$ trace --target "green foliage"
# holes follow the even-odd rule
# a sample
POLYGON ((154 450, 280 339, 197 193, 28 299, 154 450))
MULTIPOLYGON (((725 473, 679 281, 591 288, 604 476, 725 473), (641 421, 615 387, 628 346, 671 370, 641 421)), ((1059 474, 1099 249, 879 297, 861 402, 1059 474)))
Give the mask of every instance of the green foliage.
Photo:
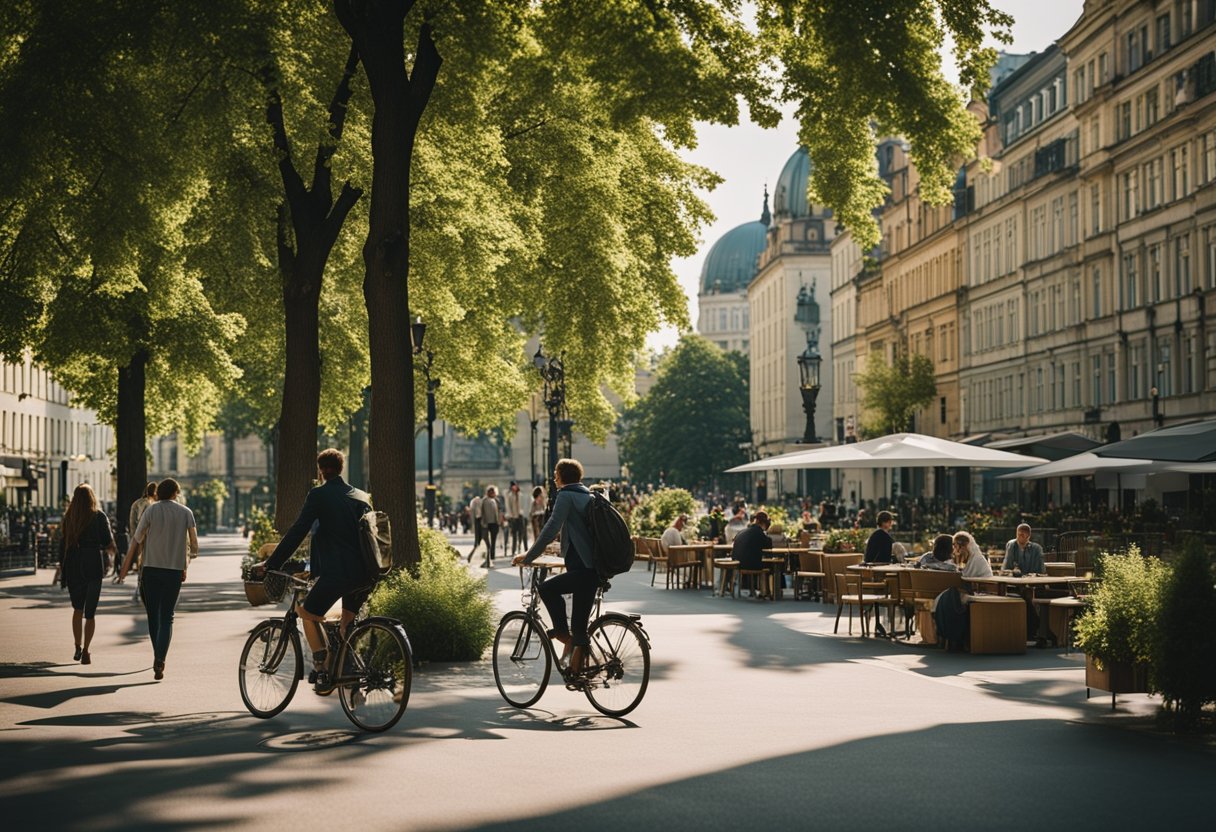
POLYGON ((787 535, 793 534, 795 537, 798 530, 791 528, 789 513, 785 507, 778 505, 773 505, 769 506, 763 505, 755 509, 764 511, 768 516, 771 524, 776 524, 780 523, 783 527, 787 535))
POLYGON ((864 552, 869 536, 873 531, 869 529, 832 529, 826 533, 823 545, 824 552, 864 552))
POLYGON ((229 495, 227 486, 223 480, 214 478, 203 482, 195 486, 191 490, 193 496, 201 500, 219 501, 226 500, 229 495))
POLYGON ((658 537, 671 525, 679 514, 685 514, 692 520, 697 510, 697 502, 687 490, 679 488, 665 488, 643 497, 630 514, 629 520, 632 532, 637 536, 658 537))
POLYGON ((1181 556, 1177 559, 1162 591, 1150 669, 1150 680, 1153 687, 1174 710, 1176 731, 1198 727, 1204 705, 1216 701, 1216 589, 1213 585, 1212 567, 1200 536, 1192 536, 1185 542, 1181 556))
POLYGON ((973 156, 981 132, 978 122, 965 108, 968 94, 982 101, 988 86, 988 70, 996 60, 996 50, 982 46, 987 33, 1009 43, 1012 18, 994 9, 987 0, 911 0, 895 3, 879 0, 761 0, 757 3, 764 50, 780 61, 783 85, 781 98, 796 104, 801 138, 814 162, 809 185, 813 200, 833 207, 837 219, 850 229, 864 252, 879 242, 879 229, 871 211, 880 204, 888 189, 878 176, 873 148, 876 137, 901 135, 910 141, 912 159, 920 176, 920 194, 931 205, 948 204, 959 161, 973 156), (939 50, 947 35, 952 39, 963 89, 952 86, 942 74, 939 50))
POLYGON ((857 376, 857 385, 862 390, 863 430, 869 438, 908 431, 915 412, 932 403, 936 395, 935 373, 931 359, 922 354, 910 354, 901 351, 890 366, 878 356, 871 356, 866 359, 864 371, 857 376))
POLYGON ((661 470, 665 481, 689 486, 711 480, 724 470, 747 461, 739 445, 750 438, 748 382, 746 372, 741 370, 740 363, 699 335, 685 335, 660 364, 656 380, 648 393, 626 412, 622 421, 621 456, 636 481, 658 481, 661 470))
POLYGON ((247 519, 247 523, 249 530, 249 540, 248 551, 251 556, 256 556, 260 548, 267 543, 276 542, 281 537, 274 527, 271 517, 258 506, 254 506, 250 509, 247 519))
POLYGON ((1171 570, 1159 559, 1142 557, 1139 549, 1133 546, 1125 553, 1104 553, 1099 556, 1099 568, 1103 578, 1089 598, 1089 607, 1075 622, 1076 644, 1100 666, 1112 663, 1128 663, 1149 662, 1153 652, 1156 624, 1160 610, 1162 593, 1171 570))
POLYGON ((375 590, 370 602, 372 614, 392 617, 401 621, 409 636, 415 659, 421 661, 471 661, 479 659, 492 640, 494 632, 493 604, 484 579, 476 579, 460 564, 458 555, 440 532, 419 528, 421 559, 417 576, 405 569, 397 570, 375 590))

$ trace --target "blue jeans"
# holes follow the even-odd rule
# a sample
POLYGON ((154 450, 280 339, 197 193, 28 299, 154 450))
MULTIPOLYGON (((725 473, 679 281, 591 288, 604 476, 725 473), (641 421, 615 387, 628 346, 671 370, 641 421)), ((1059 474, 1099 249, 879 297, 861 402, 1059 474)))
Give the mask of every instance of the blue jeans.
POLYGON ((148 618, 149 632, 154 652, 154 661, 161 663, 165 661, 171 640, 175 607, 178 599, 182 582, 182 570, 151 567, 144 567, 141 571, 143 598, 148 618))

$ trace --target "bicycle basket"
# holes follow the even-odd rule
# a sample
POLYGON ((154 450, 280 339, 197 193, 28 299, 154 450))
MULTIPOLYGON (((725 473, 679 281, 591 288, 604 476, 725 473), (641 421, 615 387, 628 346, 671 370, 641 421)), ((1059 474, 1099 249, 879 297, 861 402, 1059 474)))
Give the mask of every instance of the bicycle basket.
POLYGON ((262 582, 252 581, 244 581, 246 598, 252 606, 259 606, 279 602, 285 594, 288 584, 288 577, 278 574, 267 574, 262 582))

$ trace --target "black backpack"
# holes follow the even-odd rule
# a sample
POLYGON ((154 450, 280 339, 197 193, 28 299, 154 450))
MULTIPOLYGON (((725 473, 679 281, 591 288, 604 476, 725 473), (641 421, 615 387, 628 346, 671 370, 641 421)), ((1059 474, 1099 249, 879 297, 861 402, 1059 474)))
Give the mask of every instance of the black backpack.
POLYGON ((363 567, 364 577, 369 583, 373 581, 391 566, 391 536, 388 515, 384 512, 370 510, 360 516, 358 523, 361 563, 363 567))
POLYGON ((630 570, 634 560, 634 545, 629 529, 623 517, 601 492, 592 492, 592 497, 586 509, 585 521, 592 540, 592 560, 599 577, 604 580, 630 570))

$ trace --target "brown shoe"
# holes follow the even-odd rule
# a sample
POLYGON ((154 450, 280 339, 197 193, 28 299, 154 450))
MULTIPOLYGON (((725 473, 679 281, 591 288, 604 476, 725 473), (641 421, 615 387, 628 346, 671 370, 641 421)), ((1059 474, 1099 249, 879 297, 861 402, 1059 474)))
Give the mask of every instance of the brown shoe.
POLYGON ((90 653, 87 649, 83 649, 81 655, 80 664, 87 665, 91 664, 91 657, 90 653))
POLYGON ((155 662, 153 666, 155 680, 159 680, 163 679, 164 673, 164 662, 155 662))

